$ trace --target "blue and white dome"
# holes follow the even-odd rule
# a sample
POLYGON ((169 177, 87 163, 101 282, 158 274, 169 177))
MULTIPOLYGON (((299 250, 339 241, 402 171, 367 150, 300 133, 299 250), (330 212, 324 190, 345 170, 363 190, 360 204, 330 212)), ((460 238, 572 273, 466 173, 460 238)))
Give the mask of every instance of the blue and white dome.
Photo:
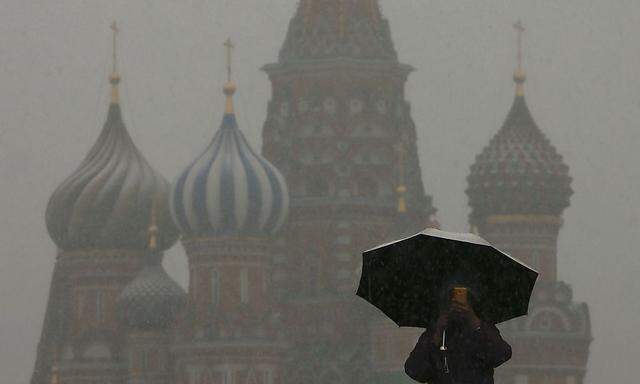
POLYGON ((190 236, 244 235, 274 235, 282 226, 288 213, 289 197, 287 187, 283 176, 272 164, 252 149, 238 127, 233 109, 232 96, 235 91, 235 86, 229 82, 224 89, 227 99, 227 105, 222 124, 209 145, 201 155, 177 178, 172 187, 170 202, 171 213, 175 222, 183 234, 190 236))

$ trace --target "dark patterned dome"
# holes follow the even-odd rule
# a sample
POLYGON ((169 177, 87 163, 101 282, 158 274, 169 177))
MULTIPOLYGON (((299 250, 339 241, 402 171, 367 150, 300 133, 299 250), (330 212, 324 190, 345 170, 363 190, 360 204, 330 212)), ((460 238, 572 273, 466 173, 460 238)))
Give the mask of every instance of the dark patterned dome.
POLYGON ((517 84, 516 95, 512 106, 502 127, 480 154, 476 156, 476 161, 471 167, 471 172, 467 179, 468 185, 467 193, 472 210, 471 223, 489 215, 518 214, 533 214, 560 215, 565 208, 569 206, 569 199, 573 192, 570 186, 571 178, 568 173, 568 167, 544 134, 535 123, 527 106, 523 92, 524 72, 518 70, 514 77, 517 84))
POLYGON ((298 11, 290 23, 286 39, 279 56, 281 63, 342 57, 356 59, 381 60, 388 60, 397 61, 397 55, 393 45, 387 20, 382 18, 377 0, 302 0, 299 4, 298 11))
POLYGON ((172 325, 183 308, 186 302, 186 293, 166 272, 161 264, 161 255, 156 252, 151 252, 146 265, 132 282, 123 289, 118 301, 118 308, 121 319, 129 327, 140 329, 150 329, 165 328, 172 325))
POLYGON ((204 152, 178 177, 174 183, 170 200, 173 218, 183 233, 190 236, 244 235, 273 235, 281 228, 288 214, 289 202, 288 190, 283 176, 272 164, 252 149, 237 125, 231 98, 236 88, 231 83, 224 87, 227 98, 227 108, 221 126, 204 152))
MULTIPOLYGON (((76 171, 63 182, 55 191, 49 201, 46 212, 46 223, 50 235, 59 248, 66 250, 91 248, 126 249, 146 249, 146 231, 149 225, 149 221, 152 199, 156 198, 164 203, 168 200, 169 184, 161 175, 154 171, 133 143, 123 122, 117 93, 118 75, 113 75, 111 79, 112 85, 112 101, 110 105, 106 122, 98 139, 76 171)), ((166 249, 176 242, 178 233, 171 219, 167 205, 163 203, 158 206, 158 225, 162 234, 158 241, 159 249, 166 249)))

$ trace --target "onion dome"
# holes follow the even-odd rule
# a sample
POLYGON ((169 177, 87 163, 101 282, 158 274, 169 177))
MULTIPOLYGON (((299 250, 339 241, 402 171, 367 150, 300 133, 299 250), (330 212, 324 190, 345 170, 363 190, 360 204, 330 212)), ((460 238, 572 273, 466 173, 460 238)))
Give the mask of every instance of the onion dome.
POLYGON ((183 234, 190 236, 244 235, 273 235, 281 228, 287 216, 289 200, 288 190, 283 176, 271 163, 253 150, 238 127, 233 109, 232 95, 235 91, 235 85, 229 81, 224 88, 227 101, 226 109, 221 126, 208 146, 197 159, 178 176, 172 188, 170 203, 172 216, 183 234))
POLYGON ((519 67, 514 76, 516 87, 516 94, 511 108, 502 127, 480 154, 476 156, 476 161, 471 167, 471 172, 467 179, 468 185, 467 193, 472 211, 470 217, 472 225, 488 215, 521 214, 559 215, 570 203, 569 199, 573 192, 570 186, 572 180, 568 172, 568 167, 549 140, 537 126, 527 106, 524 95, 525 72, 519 67))
MULTIPOLYGON (((98 139, 76 171, 59 186, 50 198, 46 212, 46 224, 50 235, 59 248, 66 250, 94 248, 107 249, 145 249, 152 197, 157 196, 166 202, 169 191, 169 184, 162 176, 152 169, 134 144, 123 122, 118 95, 118 85, 120 78, 115 70, 110 79, 112 86, 112 95, 106 122, 98 139)), ((169 248, 177 240, 178 234, 170 216, 167 205, 159 205, 158 210, 158 224, 162 234, 158 239, 158 248, 163 249, 169 248)))
POLYGON ((387 20, 383 18, 379 7, 378 0, 301 0, 296 14, 290 22, 287 35, 279 54, 279 63, 296 62, 319 59, 344 58, 391 61, 397 61, 397 55, 391 37, 390 29, 387 20))
POLYGON ((122 291, 118 300, 118 309, 121 319, 128 327, 138 329, 163 329, 171 326, 186 304, 186 293, 166 272, 161 264, 162 254, 156 249, 157 243, 158 229, 153 222, 149 230, 150 237, 149 246, 149 252, 146 256, 145 265, 139 273, 122 291))

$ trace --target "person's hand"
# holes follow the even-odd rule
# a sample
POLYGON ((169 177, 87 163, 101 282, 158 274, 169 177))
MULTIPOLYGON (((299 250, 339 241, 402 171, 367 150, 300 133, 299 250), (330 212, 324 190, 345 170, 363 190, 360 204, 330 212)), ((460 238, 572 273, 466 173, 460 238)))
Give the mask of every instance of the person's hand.
POLYGON ((457 301, 452 301, 450 307, 451 315, 456 316, 461 318, 465 321, 467 325, 473 329, 477 328, 481 325, 481 321, 471 306, 467 303, 461 303, 457 301))
POLYGON ((441 338, 443 330, 447 324, 449 319, 449 311, 450 310, 446 309, 441 311, 436 322, 433 335, 432 336, 432 341, 435 345, 439 345, 441 338))

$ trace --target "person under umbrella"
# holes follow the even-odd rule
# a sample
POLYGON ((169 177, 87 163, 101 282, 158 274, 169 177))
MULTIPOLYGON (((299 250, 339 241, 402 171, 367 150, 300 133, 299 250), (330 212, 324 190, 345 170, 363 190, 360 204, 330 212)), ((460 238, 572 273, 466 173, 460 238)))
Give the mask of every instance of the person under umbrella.
POLYGON ((483 238, 471 233, 457 233, 428 228, 414 235, 377 246, 364 252, 361 278, 356 294, 380 310, 400 327, 426 328, 405 364, 405 373, 417 381, 434 384, 453 383, 478 384, 493 384, 493 369, 511 358, 511 347, 501 337, 496 324, 527 314, 530 297, 539 273, 527 265, 496 248, 483 238))
POLYGON ((473 290, 459 283, 450 285, 444 292, 441 300, 442 308, 435 323, 424 331, 406 361, 404 367, 406 375, 421 383, 440 384, 448 383, 493 384, 493 369, 510 359, 512 355, 511 346, 502 338, 498 329, 493 323, 483 320, 481 308, 473 290))

